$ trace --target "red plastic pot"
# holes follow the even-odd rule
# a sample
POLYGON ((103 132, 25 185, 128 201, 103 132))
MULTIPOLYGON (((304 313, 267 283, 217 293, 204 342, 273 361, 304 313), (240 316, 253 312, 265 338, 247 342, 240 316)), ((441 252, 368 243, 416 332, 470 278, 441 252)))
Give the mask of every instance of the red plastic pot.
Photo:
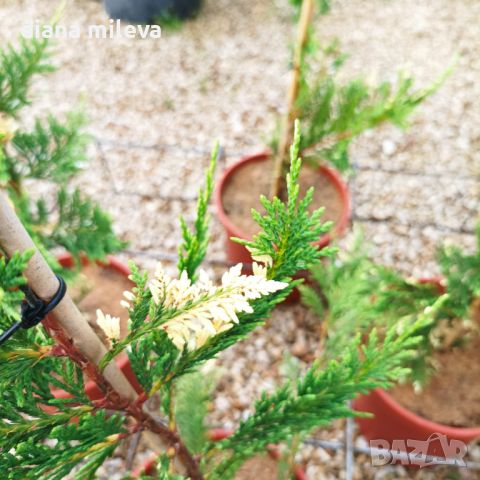
MULTIPOLYGON (((480 427, 466 428, 453 427, 428 420, 416 414, 399 404, 390 394, 383 390, 377 388, 368 395, 357 398, 353 403, 354 409, 360 412, 369 412, 375 416, 368 418, 357 418, 360 432, 368 441, 383 440, 394 450, 401 450, 407 452, 413 452, 413 441, 425 442, 417 445, 425 446, 424 454, 445 459, 452 458, 457 458, 458 452, 451 440, 467 444, 480 437, 480 427), (444 440, 452 448, 447 448, 439 441, 439 436, 445 436, 444 440)), ((425 279, 419 279, 419 283, 432 283, 436 285, 440 294, 445 293, 445 287, 440 278, 425 279)), ((414 467, 425 466, 420 462, 409 465, 414 467)))
MULTIPOLYGON (((138 469, 134 473, 134 478, 139 478, 142 474, 154 476, 156 473, 156 468, 157 458, 153 458, 148 460, 138 469)), ((217 429, 211 429, 208 433, 209 440, 216 442, 227 438, 233 434, 234 432, 228 429, 219 428, 217 429)), ((308 480, 306 473, 300 466, 296 466, 293 473, 295 480, 308 480)), ((275 460, 280 460, 280 453, 276 445, 268 448, 269 455, 275 460)))
MULTIPOLYGON (((116 357, 115 361, 121 370, 127 378, 138 394, 144 393, 132 369, 127 355, 124 353, 116 357)), ((128 267, 113 256, 108 256, 106 262, 97 262, 98 265, 104 268, 111 269, 128 278, 131 272, 128 267)), ((85 390, 87 395, 91 400, 96 401, 100 400, 103 396, 101 391, 94 381, 89 380, 85 382, 85 390)), ((63 268, 73 268, 75 263, 71 254, 67 252, 57 256, 57 259, 63 268)), ((60 389, 56 389, 51 392, 57 398, 69 398, 70 395, 66 392, 60 389)), ((88 264, 88 260, 83 259, 81 264, 86 265, 88 264)))
MULTIPOLYGON (((246 248, 230 240, 231 236, 249 240, 252 238, 235 225, 224 210, 222 198, 225 188, 239 169, 240 169, 246 164, 252 162, 265 162, 269 160, 271 156, 269 151, 257 154, 246 156, 228 168, 223 174, 217 186, 215 193, 215 203, 217 214, 227 234, 226 249, 228 261, 235 264, 239 263, 250 264, 253 262, 250 254, 246 248)), ((318 169, 319 175, 323 175, 333 184, 342 199, 343 205, 342 213, 340 219, 334 228, 332 232, 321 237, 313 244, 321 248, 327 246, 331 241, 333 237, 338 237, 344 232, 349 222, 350 216, 350 195, 347 186, 337 171, 321 164, 318 169)))
MULTIPOLYGON (((373 391, 367 396, 360 397, 355 400, 353 405, 356 411, 373 413, 374 418, 358 418, 357 422, 361 433, 368 441, 383 440, 395 450, 399 449, 408 452, 413 452, 413 441, 425 442, 426 450, 421 453, 442 458, 456 458, 458 451, 451 440, 456 440, 467 444, 480 437, 480 427, 468 428, 462 428, 452 427, 434 422, 426 419, 401 406, 393 397, 383 390, 378 389, 373 391), (445 448, 440 441, 432 441, 443 435, 451 448, 445 448)), ((409 466, 423 466, 419 464, 409 466)))

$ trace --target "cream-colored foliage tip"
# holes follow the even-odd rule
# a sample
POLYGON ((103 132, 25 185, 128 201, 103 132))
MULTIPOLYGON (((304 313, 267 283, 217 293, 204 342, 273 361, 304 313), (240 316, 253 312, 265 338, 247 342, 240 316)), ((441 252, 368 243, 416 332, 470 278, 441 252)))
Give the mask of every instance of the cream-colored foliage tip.
POLYGON ((242 264, 236 265, 223 274, 220 285, 214 285, 205 271, 200 271, 198 282, 192 283, 184 271, 178 279, 173 279, 165 273, 163 266, 159 263, 154 277, 149 286, 154 303, 178 312, 159 327, 165 330, 169 338, 178 349, 185 349, 194 350, 204 345, 207 340, 231 328, 234 324, 239 322, 237 313, 252 313, 253 309, 249 302, 286 288, 289 284, 272 280, 266 278, 267 269, 257 264, 253 265, 254 275, 241 275, 242 264))

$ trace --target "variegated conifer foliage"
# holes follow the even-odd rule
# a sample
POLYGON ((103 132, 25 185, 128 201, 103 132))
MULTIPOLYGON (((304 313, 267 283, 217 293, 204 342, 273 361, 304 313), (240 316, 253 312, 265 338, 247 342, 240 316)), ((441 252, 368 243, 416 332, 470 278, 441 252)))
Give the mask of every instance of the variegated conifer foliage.
MULTIPOLYGON (((271 395, 263 394, 255 405, 254 413, 239 424, 237 432, 230 438, 219 443, 207 442, 205 414, 209 388, 199 368, 222 351, 241 340, 262 323, 299 282, 291 279, 296 273, 317 263, 323 255, 331 255, 335 249, 318 250, 310 244, 330 228, 320 223, 321 210, 310 214, 308 209, 313 191, 300 200, 298 181, 301 164, 298 154, 300 140, 298 124, 291 151, 291 168, 287 178, 287 201, 262 199, 265 214, 253 213, 263 230, 250 242, 244 242, 257 262, 253 276, 242 276, 240 264, 227 270, 218 283, 211 281, 204 271, 197 272, 208 243, 208 203, 211 196, 217 149, 213 152, 205 189, 199 193, 198 217, 191 231, 183 221, 184 244, 180 247, 179 276, 168 275, 161 265, 151 279, 132 264, 132 279, 137 286, 121 300, 130 317, 129 332, 125 339, 119 339, 118 320, 100 311, 98 321, 111 340, 111 347, 99 368, 125 351, 144 393, 141 403, 158 393, 161 403, 156 420, 146 417, 143 410, 119 403, 91 401, 85 394, 79 361, 55 346, 42 327, 16 337, 0 350, 0 463, 7 478, 14 480, 62 480, 67 474, 81 480, 94 478, 97 470, 116 449, 139 431, 152 430, 176 447, 159 456, 158 479, 181 479, 172 457, 180 451, 190 479, 226 480, 232 478, 242 463, 271 444, 287 441, 294 435, 302 435, 337 418, 353 415, 347 404, 356 394, 378 386, 386 387, 396 378, 407 373, 403 365, 415 349, 421 329, 431 321, 431 313, 427 312, 387 331, 380 339, 374 330, 362 344, 360 336, 354 338, 342 356, 321 368, 320 363, 314 364, 297 384, 286 383, 271 395), (52 393, 55 388, 64 391, 61 395, 52 393)), ((13 257, 9 263, 1 262, 0 295, 8 295, 13 285, 21 282, 21 272, 28 260, 28 255, 13 257)))

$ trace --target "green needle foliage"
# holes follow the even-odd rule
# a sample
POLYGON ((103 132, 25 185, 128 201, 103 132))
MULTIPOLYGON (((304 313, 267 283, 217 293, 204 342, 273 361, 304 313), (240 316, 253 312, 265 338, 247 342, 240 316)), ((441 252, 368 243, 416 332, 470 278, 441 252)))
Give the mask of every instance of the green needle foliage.
POLYGON ((301 140, 299 121, 295 125, 296 134, 290 150, 291 167, 287 177, 287 185, 288 199, 285 204, 277 198, 270 200, 264 196, 261 197, 261 202, 266 212, 264 216, 253 209, 252 215, 262 230, 252 241, 233 238, 236 242, 245 246, 251 253, 254 259, 268 259, 274 265, 269 272, 269 278, 282 279, 290 277, 296 272, 316 263, 322 257, 331 255, 335 250, 330 248, 320 250, 311 244, 332 228, 332 221, 321 224, 319 220, 325 210, 321 208, 309 215, 308 208, 312 201, 314 188, 310 188, 303 199, 299 201, 299 186, 298 181, 302 162, 299 156, 301 140))
POLYGON ((450 298, 449 306, 453 316, 460 318, 465 318, 470 315, 472 306, 476 300, 480 297, 480 225, 478 225, 476 234, 477 238, 477 250, 473 253, 469 253, 455 245, 445 246, 439 249, 438 256, 438 260, 442 273, 445 278, 448 291, 450 298))
POLYGON ((405 278, 393 269, 376 264, 368 258, 363 237, 359 236, 349 252, 345 252, 335 261, 322 264, 313 269, 312 274, 315 280, 315 286, 301 286, 303 300, 321 319, 325 338, 324 343, 327 358, 334 358, 348 346, 348 339, 357 332, 367 335, 374 327, 383 332, 401 319, 417 315, 437 302, 445 289, 446 294, 431 323, 425 326, 421 332, 422 340, 418 345, 417 353, 409 365, 412 370, 412 380, 418 385, 425 384, 435 371, 431 356, 437 351, 444 351, 454 347, 461 347, 478 333, 480 281, 480 228, 477 232, 477 252, 469 253, 454 245, 440 247, 438 257, 444 280, 432 279, 417 280, 405 278))
POLYGON ((28 93, 33 77, 37 74, 44 74, 52 71, 53 67, 48 62, 47 40, 36 40, 38 39, 26 40, 21 39, 20 47, 16 48, 10 45, 0 52, 0 111, 6 115, 11 116, 17 116, 19 110, 29 104, 28 93))
MULTIPOLYGON (((64 122, 48 114, 46 118, 37 118, 31 131, 24 131, 20 125, 15 131, 12 119, 19 114, 21 109, 31 103, 27 93, 35 76, 52 71, 53 67, 49 64, 48 45, 46 40, 21 40, 18 47, 9 46, 0 52, 0 186, 5 189, 13 203, 16 211, 41 252, 45 254, 53 268, 67 277, 72 276, 62 270, 48 250, 60 247, 71 252, 77 260, 83 255, 91 260, 104 259, 107 254, 121 250, 126 245, 114 235, 110 217, 93 201, 70 186, 70 182, 79 171, 86 166, 87 158, 86 149, 90 138, 84 133, 85 119, 81 113, 70 113, 64 122), (27 181, 41 181, 50 183, 52 187, 52 198, 47 201, 44 197, 33 201, 25 185, 27 181)), ((15 292, 3 297, 1 326, 5 328, 7 323, 13 320, 12 314, 22 294, 15 292)))
MULTIPOLYGON (((5 477, 12 480, 36 479, 62 479, 81 462, 82 466, 75 478, 83 479, 92 478, 96 470, 106 457, 112 454, 120 440, 119 434, 123 432, 123 418, 116 415, 110 416, 104 411, 96 411, 86 395, 81 370, 69 357, 55 354, 53 342, 42 327, 18 332, 13 338, 0 348, 0 464, 5 477), (57 399, 53 394, 54 390, 64 392, 57 399)), ((21 274, 27 263, 31 253, 13 255, 7 263, 4 258, 0 259, 0 290, 4 298, 0 303, 1 321, 8 324, 18 320, 18 314, 4 309, 16 307, 21 299, 15 287, 26 283, 21 274), (6 295, 13 295, 13 298, 6 299, 6 295)))
POLYGON ((235 472, 247 458, 265 450, 268 445, 285 441, 295 435, 308 433, 315 428, 328 425, 335 419, 359 415, 350 409, 347 402, 357 395, 378 387, 387 388, 391 383, 409 372, 402 366, 415 352, 416 347, 421 340, 420 331, 431 322, 437 305, 416 318, 390 328, 381 341, 378 336, 376 330, 372 331, 367 340, 362 343, 360 334, 353 338, 344 352, 338 359, 332 360, 323 368, 317 363, 295 384, 288 383, 271 395, 263 394, 255 406, 255 412, 246 420, 241 423, 234 435, 218 444, 210 444, 209 451, 222 451, 222 461, 213 467, 209 479, 224 479, 233 478, 235 472))
POLYGON ((179 258, 178 267, 179 271, 186 271, 189 278, 193 281, 197 280, 195 273, 205 256, 209 241, 208 230, 210 218, 207 213, 207 209, 214 189, 214 175, 217 159, 219 152, 219 145, 218 142, 212 152, 210 164, 207 172, 205 189, 200 190, 197 206, 197 214, 193 233, 189 228, 184 218, 180 217, 181 226, 183 237, 183 243, 179 249, 179 258))
POLYGON ((85 148, 88 143, 88 136, 82 133, 82 129, 85 125, 85 118, 80 113, 72 113, 68 115, 66 123, 61 122, 52 116, 48 117, 46 121, 36 120, 33 132, 17 132, 12 141, 12 146, 16 155, 6 157, 7 168, 13 180, 18 181, 25 177, 29 178, 49 180, 63 184, 73 175, 77 173, 87 161, 85 148))
MULTIPOLYGON (((337 40, 322 47, 316 39, 314 27, 311 27, 308 39, 303 49, 300 70, 301 77, 295 105, 295 115, 302 123, 302 138, 300 149, 306 162, 314 164, 327 161, 342 172, 350 172, 352 167, 349 155, 349 147, 353 140, 364 132, 386 123, 390 123, 402 129, 406 128, 410 117, 417 107, 436 91, 450 74, 452 69, 448 69, 430 85, 424 88, 415 88, 413 78, 405 73, 399 72, 396 82, 383 81, 375 85, 360 77, 346 81, 341 78, 341 70, 348 56, 340 51, 337 40)), ((317 8, 321 14, 329 13, 330 1, 320 0, 317 8)), ((270 142, 273 151, 277 153, 279 145, 278 130, 270 142)), ((302 3, 298 0, 290 0, 299 7, 302 3)))
POLYGON ((23 299, 23 293, 18 290, 18 286, 25 285, 25 280, 23 276, 24 271, 32 254, 30 251, 23 254, 15 253, 7 263, 5 257, 0 257, 0 328, 4 329, 15 323, 19 320, 19 312, 18 307, 23 299))

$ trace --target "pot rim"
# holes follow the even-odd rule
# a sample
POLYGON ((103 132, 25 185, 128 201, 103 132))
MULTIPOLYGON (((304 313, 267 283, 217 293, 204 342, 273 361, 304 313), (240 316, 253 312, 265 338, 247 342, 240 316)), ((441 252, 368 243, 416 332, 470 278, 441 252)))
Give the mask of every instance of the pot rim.
MULTIPOLYGON (((480 437, 480 426, 476 427, 456 427, 443 424, 430 420, 419 415, 397 402, 392 395, 385 390, 381 389, 373 389, 366 397, 372 396, 377 398, 404 421, 416 425, 425 431, 443 433, 448 436, 455 438, 471 438, 480 437)), ((419 277, 418 282, 422 284, 431 284, 437 287, 439 294, 444 294, 446 291, 445 279, 441 276, 433 277, 419 277)))
POLYGON ((461 439, 461 437, 470 438, 480 437, 480 427, 455 427, 435 422, 425 418, 404 407, 393 398, 387 391, 380 389, 374 389, 366 396, 374 396, 386 405, 390 409, 394 411, 404 421, 415 424, 424 430, 427 431, 442 433, 450 437, 461 439))
MULTIPOLYGON (((271 156, 270 150, 266 150, 255 154, 246 155, 226 169, 223 173, 215 189, 214 198, 217 216, 224 227, 235 236, 244 239, 250 240, 252 237, 248 235, 240 228, 234 224, 224 209, 222 199, 225 187, 231 177, 239 169, 245 164, 251 162, 255 162, 268 160, 271 156)), ((332 230, 313 243, 313 245, 320 247, 324 247, 330 243, 333 239, 342 235, 346 229, 350 220, 351 212, 351 196, 347 185, 341 177, 339 172, 334 168, 321 164, 318 169, 334 186, 340 195, 343 206, 342 212, 339 220, 334 226, 332 230)))

